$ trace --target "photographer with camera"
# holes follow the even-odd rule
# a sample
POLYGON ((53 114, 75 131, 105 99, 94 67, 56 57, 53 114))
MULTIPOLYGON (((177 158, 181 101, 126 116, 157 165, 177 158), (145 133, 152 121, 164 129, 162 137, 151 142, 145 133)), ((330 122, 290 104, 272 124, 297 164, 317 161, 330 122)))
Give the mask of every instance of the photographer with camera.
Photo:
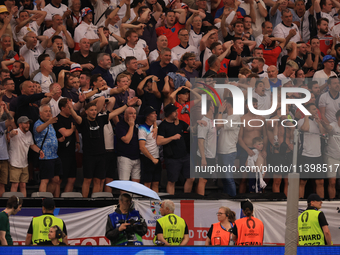
POLYGON ((142 236, 147 233, 147 226, 144 220, 136 209, 131 208, 131 203, 132 199, 130 195, 126 193, 122 193, 119 198, 119 204, 117 208, 114 213, 108 215, 108 219, 106 228, 106 232, 105 236, 110 240, 112 245, 143 245, 142 240, 142 236))

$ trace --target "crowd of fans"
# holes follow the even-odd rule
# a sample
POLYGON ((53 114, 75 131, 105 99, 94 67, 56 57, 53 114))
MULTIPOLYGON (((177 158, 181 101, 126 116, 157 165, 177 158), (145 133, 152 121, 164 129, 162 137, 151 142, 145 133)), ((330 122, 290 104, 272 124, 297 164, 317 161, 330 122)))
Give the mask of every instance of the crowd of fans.
MULTIPOLYGON (((0 197, 8 183, 10 191, 21 191, 26 197, 26 183, 33 178, 33 168, 40 168, 40 191, 49 191, 59 198, 62 180, 65 192, 73 191, 77 173, 76 151, 82 152, 83 174, 82 195, 88 197, 92 182, 92 192, 111 191, 105 184, 112 181, 118 172, 119 179, 141 182, 155 191, 159 190, 162 168, 167 170, 167 193, 175 194, 175 185, 182 175, 185 179, 184 192, 192 192, 195 179, 190 177, 190 166, 197 165, 206 166, 218 163, 233 166, 237 157, 240 165, 288 165, 292 163, 294 118, 299 129, 305 133, 300 137, 299 163, 304 169, 326 165, 328 181, 328 198, 336 198, 336 177, 340 147, 336 136, 340 131, 340 85, 337 76, 340 72, 340 3, 336 0, 277 0, 211 0, 157 0, 121 0, 53 0, 49 2, 42 0, 6 0, 0 7, 1 68, 0 73, 1 104, 0 141, 0 197), (243 116, 233 115, 232 93, 228 90, 217 90, 223 104, 208 101, 207 115, 202 116, 199 108, 202 94, 208 87, 198 79, 194 82, 191 78, 209 78, 212 86, 215 78, 239 78, 233 84, 247 93, 247 88, 252 88, 253 107, 262 110, 271 108, 273 88, 298 87, 310 90, 312 97, 304 106, 313 114, 309 117, 293 105, 289 106, 287 112, 281 112, 280 103, 274 114, 267 116, 258 116, 249 111, 243 116), (271 125, 271 121, 260 127, 252 127, 248 124, 232 126, 229 121, 241 122, 253 119, 263 119, 285 120, 286 125, 271 125), (215 118, 229 120, 228 124, 212 125, 215 118), (326 132, 329 138, 325 144, 326 132)), ((249 175, 249 192, 261 192, 266 185, 262 176, 249 175)), ((237 195, 233 174, 228 172, 223 180, 223 191, 231 196, 237 195)), ((285 184, 283 191, 287 193, 287 176, 279 172, 273 176, 272 192, 279 192, 282 178, 285 184)), ((316 191, 321 198, 325 198, 323 178, 316 178, 316 191)), ((196 189, 197 194, 205 195, 206 178, 199 178, 196 189)), ((247 178, 238 181, 239 193, 247 193, 247 178)), ((300 185, 300 198, 304 197, 305 186, 309 176, 303 176, 300 185)), ((301 98, 303 94, 289 93, 289 98, 301 98)))

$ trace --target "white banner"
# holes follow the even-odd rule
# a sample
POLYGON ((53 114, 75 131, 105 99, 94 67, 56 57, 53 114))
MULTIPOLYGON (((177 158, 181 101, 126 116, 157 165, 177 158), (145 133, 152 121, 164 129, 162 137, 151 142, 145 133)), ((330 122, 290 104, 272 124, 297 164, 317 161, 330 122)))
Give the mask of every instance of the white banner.
MULTIPOLYGON (((175 214, 183 218, 188 225, 190 238, 189 245, 200 245, 204 244, 210 225, 218 221, 216 214, 220 206, 227 206, 236 213, 237 219, 240 215, 240 202, 225 200, 174 200, 175 206, 175 214)), ((63 219, 67 227, 69 243, 72 245, 108 245, 111 243, 105 237, 107 218, 108 214, 113 213, 116 207, 114 206, 106 207, 74 213, 58 215, 59 218, 63 219)), ((286 202, 254 202, 254 216, 263 221, 265 230, 264 237, 264 244, 275 244, 279 245, 284 244, 286 213, 286 202)), ((134 200, 135 206, 146 221, 148 228, 148 232, 143 238, 145 245, 152 245, 152 241, 155 231, 156 220, 160 218, 160 206, 159 201, 139 200, 134 200)), ((340 223, 339 202, 323 202, 321 210, 325 213, 334 244, 340 244, 340 223)), ((33 217, 21 216, 10 216, 11 235, 15 244, 24 244, 28 227, 33 217)), ((299 213, 303 212, 306 208, 306 202, 299 202, 299 213)))
MULTIPOLYGON (((175 214, 183 218, 186 222, 188 226, 190 240, 188 245, 204 245, 207 234, 209 229, 212 224, 217 222, 217 214, 219 207, 224 206, 229 207, 233 211, 235 211, 237 218, 240 214, 240 202, 236 202, 227 200, 174 200, 175 206, 175 214)), ((135 201, 135 207, 145 219, 148 226, 148 232, 143 239, 145 245, 151 245, 153 244, 152 240, 154 237, 156 222, 161 216, 159 211, 160 205, 160 201, 151 201, 144 200, 140 201, 135 201)))
MULTIPOLYGON (((264 232, 264 244, 271 244, 284 245, 285 239, 285 232, 286 228, 285 224, 286 220, 286 210, 287 202, 285 201, 283 202, 254 202, 254 216, 259 219, 263 221, 265 231, 264 232)), ((333 244, 340 245, 340 220, 339 222, 340 216, 339 209, 340 203, 336 201, 329 202, 323 202, 322 205, 321 211, 323 211, 326 217, 328 223, 332 238, 333 244)), ((299 214, 303 212, 307 207, 307 201, 299 201, 299 214)))

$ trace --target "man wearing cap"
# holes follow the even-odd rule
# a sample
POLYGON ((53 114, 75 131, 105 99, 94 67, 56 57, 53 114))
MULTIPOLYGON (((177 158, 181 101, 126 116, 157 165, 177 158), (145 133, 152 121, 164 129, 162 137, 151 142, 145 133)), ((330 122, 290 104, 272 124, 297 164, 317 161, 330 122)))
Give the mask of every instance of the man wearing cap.
POLYGON ((145 123, 138 126, 138 136, 140 152, 141 170, 141 182, 146 186, 150 188, 156 192, 158 192, 158 186, 161 179, 161 171, 162 171, 159 154, 159 148, 156 142, 156 138, 153 133, 154 125, 157 119, 157 115, 156 110, 151 106, 147 106, 144 110, 145 123))
POLYGON ((24 197, 26 197, 26 184, 29 179, 28 164, 28 152, 30 148, 34 151, 39 154, 40 158, 44 158, 44 153, 38 146, 34 144, 32 134, 29 130, 32 122, 27 116, 22 116, 17 120, 18 128, 12 130, 9 134, 10 139, 9 148, 9 173, 11 185, 11 192, 17 192, 19 186, 19 191, 24 194, 24 197))
POLYGON ((82 10, 81 12, 82 16, 82 21, 79 25, 75 30, 74 34, 75 48, 74 50, 77 51, 80 49, 79 44, 82 38, 86 38, 89 40, 91 47, 91 51, 92 49, 92 45, 96 42, 100 40, 98 35, 97 33, 98 27, 92 24, 93 18, 93 14, 91 9, 87 7, 83 9, 82 10))
POLYGON ((48 93, 50 85, 53 83, 53 79, 51 75, 53 67, 53 65, 51 61, 49 60, 45 60, 40 63, 40 69, 41 71, 34 76, 33 81, 37 81, 41 86, 42 92, 44 93, 48 93))
POLYGON ((328 223, 323 212, 317 210, 321 209, 322 204, 322 200, 319 195, 315 194, 310 194, 307 200, 308 206, 306 210, 298 217, 298 225, 299 241, 299 245, 311 245, 315 246, 320 245, 333 245, 331 238, 331 234, 328 225, 328 223))
POLYGON ((50 40, 47 45, 46 53, 50 55, 50 56, 55 54, 51 53, 53 52, 52 43, 52 38, 57 35, 61 37, 63 42, 64 47, 64 51, 68 59, 70 57, 69 48, 74 48, 74 41, 70 33, 63 24, 63 20, 61 15, 57 14, 55 14, 52 18, 52 27, 44 31, 43 35, 47 36, 50 40))
POLYGON ((3 34, 8 34, 11 38, 11 46, 13 50, 13 35, 11 25, 10 26, 11 17, 9 14, 9 12, 5 5, 0 5, 0 28, 1 32, 4 26, 5 27, 7 28, 1 33, 0 34, 0 38, 1 38, 3 34))
POLYGON ((170 103, 164 108, 165 118, 159 126, 158 134, 157 139, 157 145, 163 145, 163 151, 164 155, 168 181, 167 186, 167 192, 172 195, 175 194, 175 184, 179 177, 181 172, 186 180, 184 187, 184 193, 189 193, 191 192, 194 179, 190 179, 190 160, 189 156, 183 136, 183 132, 189 130, 189 125, 183 121, 178 119, 178 115, 177 108, 174 104, 170 103))
POLYGON ((67 231, 65 223, 62 219, 55 217, 53 214, 55 207, 55 201, 51 198, 44 198, 42 201, 42 210, 43 214, 38 217, 33 217, 27 232, 25 243, 27 245, 35 244, 46 241, 51 241, 48 237, 50 227, 56 225, 64 232, 66 236, 62 240, 67 246, 68 244, 67 231))
POLYGON ((333 76, 337 77, 336 73, 333 71, 334 67, 335 59, 332 55, 327 55, 323 57, 322 63, 324 66, 324 68, 314 73, 313 80, 317 81, 320 87, 321 94, 323 92, 327 85, 326 80, 327 82, 328 78, 333 76))
POLYGON ((45 18, 45 24, 46 28, 50 28, 53 24, 53 16, 57 14, 58 14, 62 17, 63 23, 63 24, 66 28, 66 20, 72 18, 71 15, 72 12, 66 5, 62 4, 62 0, 51 0, 51 2, 47 5, 44 7, 43 11, 47 12, 47 14, 45 18))
POLYGON ((71 64, 70 69, 70 74, 71 72, 73 76, 80 78, 81 72, 82 74, 82 69, 80 64, 76 63, 72 63, 74 64, 71 64))

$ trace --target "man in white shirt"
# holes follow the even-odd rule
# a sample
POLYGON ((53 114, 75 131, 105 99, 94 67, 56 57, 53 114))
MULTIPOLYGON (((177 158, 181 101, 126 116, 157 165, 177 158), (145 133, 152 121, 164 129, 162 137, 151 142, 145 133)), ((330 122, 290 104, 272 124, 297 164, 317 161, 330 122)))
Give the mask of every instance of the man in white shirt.
POLYGON ((258 35, 255 39, 256 43, 256 47, 259 47, 259 44, 260 46, 263 40, 264 35, 268 35, 268 36, 272 34, 273 30, 273 26, 271 22, 270 21, 266 21, 262 23, 262 34, 258 35))
POLYGON ((20 50, 19 52, 20 56, 24 57, 25 61, 29 64, 30 68, 30 74, 36 70, 39 69, 38 58, 44 51, 46 47, 48 42, 48 38, 44 36, 37 36, 35 32, 28 32, 24 37, 23 39, 26 43, 20 50), (40 44, 38 43, 38 39, 42 40, 40 44))
POLYGON ((313 80, 317 81, 320 87, 320 91, 322 92, 325 88, 327 86, 326 81, 327 81, 329 77, 333 76, 337 77, 336 73, 332 71, 334 68, 334 63, 335 59, 334 57, 330 55, 327 55, 323 57, 322 65, 323 63, 324 67, 325 68, 314 73, 313 80))
POLYGON ((141 70, 145 71, 149 69, 149 65, 145 52, 143 48, 137 47, 137 43, 139 39, 138 35, 135 31, 131 30, 130 30, 126 32, 126 39, 127 43, 124 47, 120 49, 119 54, 124 60, 127 56, 132 56, 136 57, 138 65, 141 70))
POLYGON ((33 80, 38 82, 41 86, 42 91, 43 93, 47 93, 49 92, 49 88, 50 86, 53 82, 52 76, 50 74, 52 73, 53 65, 51 61, 49 60, 45 60, 41 62, 40 67, 41 72, 37 73, 34 77, 33 80))
POLYGON ((187 29, 185 28, 183 28, 178 31, 178 36, 180 40, 180 44, 172 49, 171 51, 175 58, 173 62, 179 69, 180 61, 180 60, 183 54, 187 52, 192 53, 194 53, 196 56, 196 67, 195 69, 201 65, 200 61, 199 60, 199 53, 197 48, 188 44, 189 40, 189 33, 187 29))
POLYGON ((321 115, 322 120, 326 123, 328 124, 333 122, 337 122, 335 114, 340 110, 340 83, 337 77, 330 77, 327 81, 327 83, 329 90, 320 96, 318 104, 321 115))
POLYGON ((38 146, 34 144, 32 134, 29 130, 31 121, 27 116, 21 116, 17 121, 19 128, 12 130, 9 134, 10 138, 9 151, 9 161, 10 165, 9 167, 9 171, 11 186, 11 192, 17 192, 19 186, 19 191, 24 194, 24 197, 26 197, 26 184, 29 180, 28 165, 28 152, 30 148, 34 151, 39 154, 40 158, 44 158, 44 154, 42 150, 38 146))
POLYGON ((107 9, 115 9, 117 6, 117 2, 119 1, 113 0, 91 0, 91 4, 93 5, 94 9, 95 16, 94 19, 94 23, 95 25, 99 25, 104 22, 105 22, 106 19, 105 14, 104 14, 107 9))
POLYGON ((80 48, 79 43, 82 38, 86 38, 89 39, 91 47, 90 49, 91 51, 93 50, 92 45, 96 42, 100 40, 97 32, 98 32, 97 26, 96 26, 92 24, 93 16, 92 10, 90 8, 86 7, 86 8, 82 9, 81 13, 82 15, 82 21, 78 27, 76 27, 74 34, 75 49, 73 50, 78 51, 80 48))
POLYGON ((38 34, 38 31, 40 26, 44 20, 46 16, 47 12, 43 11, 36 11, 24 10, 20 12, 18 20, 18 24, 15 28, 15 34, 17 43, 18 42, 23 42, 23 38, 28 32, 32 31, 38 34), (30 15, 30 14, 35 14, 31 16, 30 15))
MULTIPOLYGON (((160 35, 157 39, 157 49, 154 50, 150 52, 149 56, 148 56, 150 64, 155 61, 160 61, 160 60, 159 54, 162 50, 163 49, 168 47, 168 40, 166 36, 164 35, 160 35)), ((175 57, 173 53, 171 51, 171 61, 170 61, 172 64, 175 57)))
MULTIPOLYGON (((286 62, 286 66, 284 72, 278 75, 277 78, 281 80, 287 80, 287 78, 289 79, 299 68, 298 64, 294 61, 293 60, 289 60, 286 62)), ((283 86, 283 83, 282 84, 283 86)))
POLYGON ((68 57, 66 58, 70 58, 69 48, 74 48, 74 41, 70 33, 63 24, 63 19, 61 18, 63 17, 58 14, 57 14, 53 16, 52 21, 52 27, 44 31, 43 35, 47 36, 50 39, 47 46, 46 53, 50 55, 52 61, 54 59, 54 55, 52 47, 52 38, 57 35, 61 36, 62 38, 64 47, 64 51, 68 57))
POLYGON ((244 1, 240 4, 240 8, 242 8, 245 10, 246 14, 252 16, 254 14, 256 22, 252 21, 252 34, 255 38, 261 34, 261 26, 265 20, 265 16, 266 17, 268 13, 264 1, 260 0, 247 0, 249 1, 244 1), (253 4, 250 4, 251 1, 253 1, 253 4))
MULTIPOLYGON (((258 106, 257 110, 267 110, 271 108, 272 104, 271 100, 272 100, 271 90, 269 82, 265 79, 266 80, 257 80, 255 84, 255 86, 252 93, 252 98, 256 98, 258 102, 258 106)), ((262 117, 269 118, 269 116, 261 115, 262 117)))
POLYGON ((285 38, 286 40, 286 45, 290 41, 296 42, 301 41, 301 36, 298 28, 296 24, 293 23, 293 16, 290 10, 288 9, 284 9, 286 10, 282 10, 282 23, 280 23, 274 28, 273 33, 274 37, 285 38))
POLYGON ((72 19, 71 15, 72 11, 65 5, 61 3, 63 1, 61 0, 51 0, 51 2, 47 5, 45 6, 43 10, 47 12, 47 14, 45 18, 45 24, 46 28, 50 28, 52 25, 52 19, 54 15, 59 14, 61 17, 62 15, 63 25, 66 26, 66 20, 68 19, 72 19))
POLYGON ((334 19, 338 14, 337 8, 338 10, 340 6, 340 5, 337 1, 327 0, 315 0, 314 3, 315 19, 317 20, 320 18, 326 18, 329 22, 329 29, 332 30, 334 25, 335 25, 335 21, 334 19), (335 8, 333 8, 333 3, 335 8))

